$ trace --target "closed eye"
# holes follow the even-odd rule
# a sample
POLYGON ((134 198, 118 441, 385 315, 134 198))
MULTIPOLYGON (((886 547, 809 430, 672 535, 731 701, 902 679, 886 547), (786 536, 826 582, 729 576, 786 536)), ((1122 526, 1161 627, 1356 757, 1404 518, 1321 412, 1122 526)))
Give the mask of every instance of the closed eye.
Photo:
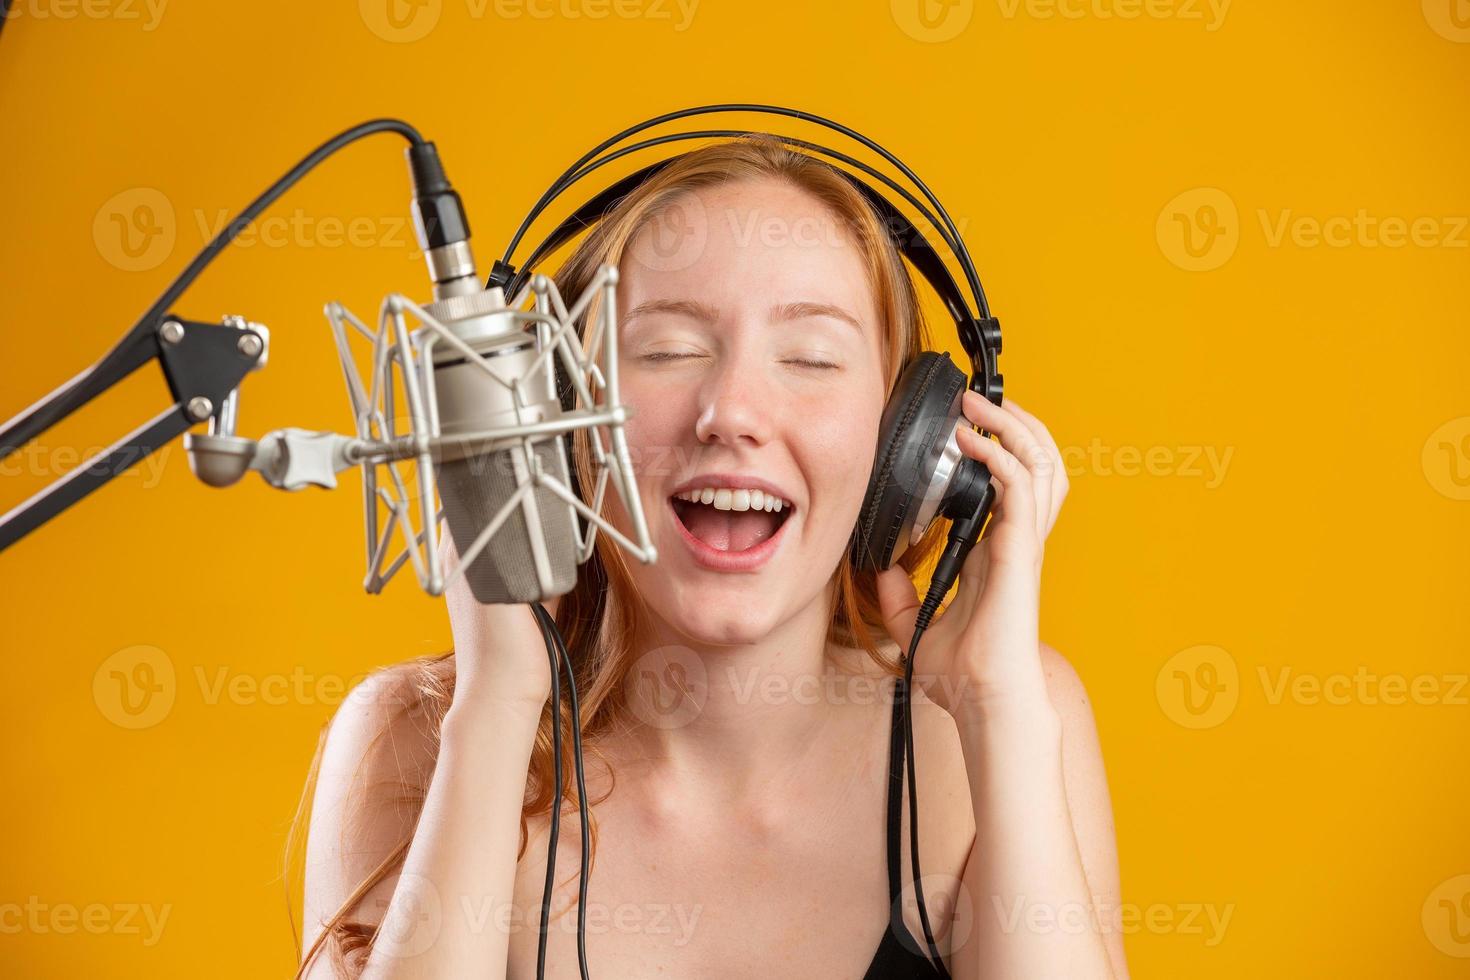
MULTIPOLYGON (((665 362, 685 359, 702 356, 698 354, 682 352, 652 352, 644 355, 640 358, 645 361, 656 362, 665 362)), ((811 359, 797 358, 785 360, 786 363, 814 369, 837 369, 839 365, 829 362, 811 359)))
POLYGON ((697 354, 684 352, 675 352, 664 351, 660 352, 652 352, 642 356, 642 360, 655 362, 677 360, 701 356, 697 354))

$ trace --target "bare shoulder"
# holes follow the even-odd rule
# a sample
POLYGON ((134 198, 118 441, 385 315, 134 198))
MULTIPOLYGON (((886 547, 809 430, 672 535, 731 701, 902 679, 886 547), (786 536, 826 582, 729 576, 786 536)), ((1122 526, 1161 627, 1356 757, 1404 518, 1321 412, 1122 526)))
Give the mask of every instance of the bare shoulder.
POLYGON ((1111 809, 1101 748, 1090 697, 1078 672, 1068 659, 1049 645, 1041 643, 1040 654, 1049 697, 1061 723, 1063 767, 1069 803, 1076 824, 1083 818, 1100 825, 1092 828, 1101 831, 1104 818, 1110 840, 1112 831, 1111 809))
MULTIPOLYGON (((393 857, 412 833, 421 802, 432 775, 438 748, 435 694, 446 669, 442 662, 414 661, 377 671, 352 689, 328 724, 319 753, 306 849, 303 941, 309 949, 323 926, 383 863, 393 857)), ((352 920, 374 924, 381 920, 397 876, 392 873, 356 899, 352 920)))
MULTIPOLYGON (((1049 697, 1061 722, 1063 776, 1068 806, 1082 864, 1095 906, 1103 915, 1114 916, 1121 907, 1121 886, 1114 820, 1103 755, 1090 698, 1080 676, 1069 660, 1056 650, 1042 642, 1040 651, 1049 697)), ((1124 954, 1120 922, 1109 921, 1105 936, 1115 976, 1123 980, 1129 976, 1124 954)))
POLYGON ((1091 702, 1083 681, 1072 663, 1061 653, 1043 641, 1038 647, 1050 699, 1062 721, 1064 730, 1071 726, 1085 725, 1090 726, 1094 723, 1091 702))

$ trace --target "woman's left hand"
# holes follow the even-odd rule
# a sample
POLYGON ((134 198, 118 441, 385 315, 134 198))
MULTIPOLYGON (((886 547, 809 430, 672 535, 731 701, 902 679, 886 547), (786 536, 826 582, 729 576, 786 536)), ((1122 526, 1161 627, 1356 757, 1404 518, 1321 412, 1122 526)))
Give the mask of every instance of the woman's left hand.
MULTIPOLYGON (((914 684, 953 715, 1004 705, 1048 705, 1038 637, 1040 581, 1045 540, 1056 520, 1069 487, 1059 448, 1044 424, 1008 399, 1000 408, 968 389, 963 396, 963 412, 970 422, 996 435, 998 442, 962 425, 956 438, 961 452, 989 467, 998 492, 988 530, 964 561, 953 600, 936 615, 920 641, 914 668, 914 684)), ((878 575, 878 591, 886 629, 906 653, 921 600, 905 569, 896 565, 878 575)))

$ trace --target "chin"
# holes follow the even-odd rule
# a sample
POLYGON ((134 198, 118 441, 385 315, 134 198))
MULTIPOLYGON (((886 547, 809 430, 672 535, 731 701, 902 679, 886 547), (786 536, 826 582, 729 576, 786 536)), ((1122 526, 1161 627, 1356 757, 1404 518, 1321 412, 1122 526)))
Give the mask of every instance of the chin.
MULTIPOLYGON (((647 601, 650 610, 691 643, 736 646, 759 643, 776 628, 787 612, 775 599, 766 597, 767 590, 733 588, 721 581, 697 584, 687 583, 680 585, 665 580, 648 583, 646 592, 640 584, 644 597, 659 596, 657 600, 647 601)), ((784 593, 789 600, 790 591, 784 593)))

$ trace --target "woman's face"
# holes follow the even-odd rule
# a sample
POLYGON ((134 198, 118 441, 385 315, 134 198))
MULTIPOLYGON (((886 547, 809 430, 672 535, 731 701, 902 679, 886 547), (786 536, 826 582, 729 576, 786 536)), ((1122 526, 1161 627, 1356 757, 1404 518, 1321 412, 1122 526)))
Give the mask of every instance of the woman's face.
MULTIPOLYGON (((826 604, 826 585, 845 553, 870 474, 885 392, 878 311, 855 233, 816 198, 782 181, 740 180, 684 193, 631 240, 620 266, 620 372, 623 398, 632 411, 626 431, 640 495, 659 560, 651 565, 628 562, 636 590, 655 613, 694 643, 753 643, 815 600, 826 604), (768 508, 773 494, 783 502, 780 512, 768 508)), ((613 495, 614 522, 626 530, 628 519, 613 495)))

